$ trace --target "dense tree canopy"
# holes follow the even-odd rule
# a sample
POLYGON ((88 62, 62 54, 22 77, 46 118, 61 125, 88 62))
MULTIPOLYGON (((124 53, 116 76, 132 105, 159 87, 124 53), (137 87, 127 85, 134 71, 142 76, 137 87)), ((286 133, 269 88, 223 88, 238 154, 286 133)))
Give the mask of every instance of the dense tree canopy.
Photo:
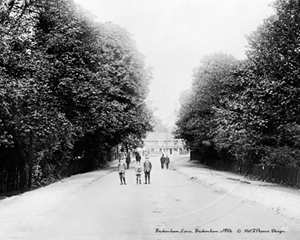
POLYGON ((213 115, 214 117, 215 108, 222 105, 222 97, 228 92, 228 85, 231 79, 230 72, 231 67, 237 62, 234 58, 225 54, 219 53, 207 56, 203 58, 199 67, 195 69, 193 77, 192 90, 182 94, 181 99, 181 103, 182 105, 179 114, 179 120, 176 122, 178 127, 176 131, 177 137, 185 139, 188 147, 192 149, 201 149, 206 151, 207 147, 210 150, 213 143, 212 134, 214 128, 213 115))
MULTIPOLYGON (((274 15, 266 19, 260 27, 247 37, 248 41, 247 59, 233 64, 228 58, 226 68, 215 65, 215 73, 201 70, 203 64, 199 67, 198 74, 202 83, 201 90, 194 80, 192 88, 192 94, 185 100, 180 112, 177 132, 179 137, 183 137, 192 149, 204 149, 200 142, 209 141, 217 152, 225 149, 233 155, 232 159, 240 162, 255 163, 278 164, 290 166, 299 166, 299 133, 300 87, 299 83, 300 73, 300 2, 296 0, 276 0, 273 5, 275 10, 274 15), (203 82, 217 78, 216 85, 203 86, 203 82), (227 74, 222 76, 227 69, 227 74)), ((213 65, 206 63, 206 68, 213 65)))
POLYGON ((1 10, 0 75, 0 151, 6 154, 5 161, 1 157, 0 169, 6 169, 9 164, 13 169, 16 164, 8 159, 16 159, 16 162, 21 162, 20 171, 28 170, 28 184, 31 184, 32 169, 38 168, 44 174, 47 168, 56 168, 59 174, 66 175, 74 157, 79 156, 83 167, 77 171, 89 170, 104 161, 103 157, 109 153, 111 149, 119 144, 130 145, 131 149, 141 145, 141 141, 147 131, 151 130, 152 114, 145 103, 151 74, 146 68, 144 62, 144 57, 137 49, 134 41, 126 30, 112 23, 104 23, 97 22, 87 13, 70 0, 57 1, 51 0, 42 2, 41 1, 4 1, 1 10))

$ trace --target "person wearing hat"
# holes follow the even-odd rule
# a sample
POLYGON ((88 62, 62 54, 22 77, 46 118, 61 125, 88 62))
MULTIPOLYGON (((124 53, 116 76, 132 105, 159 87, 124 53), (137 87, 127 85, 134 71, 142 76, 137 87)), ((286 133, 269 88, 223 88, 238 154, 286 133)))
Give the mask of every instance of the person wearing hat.
POLYGON ((166 169, 168 169, 170 161, 169 157, 167 156, 169 155, 166 155, 165 160, 166 169))
POLYGON ((139 162, 140 164, 141 157, 139 153, 140 152, 136 152, 136 162, 139 162))
POLYGON ((118 167, 117 171, 118 170, 119 175, 121 183, 121 185, 123 185, 123 181, 125 186, 126 185, 125 176, 126 166, 125 162, 121 159, 119 159, 118 167))
POLYGON ((164 168, 165 158, 163 153, 160 159, 161 165, 162 170, 164 168))
POLYGON ((136 162, 135 173, 136 171, 136 184, 141 184, 141 180, 142 166, 141 167, 140 162, 136 162))
POLYGON ((127 153, 126 159, 127 169, 129 169, 129 167, 131 160, 130 153, 127 153))
POLYGON ((144 168, 145 180, 145 184, 147 184, 147 180, 148 180, 148 184, 150 184, 150 173, 152 169, 152 164, 149 159, 149 156, 146 156, 146 160, 144 162, 144 168))

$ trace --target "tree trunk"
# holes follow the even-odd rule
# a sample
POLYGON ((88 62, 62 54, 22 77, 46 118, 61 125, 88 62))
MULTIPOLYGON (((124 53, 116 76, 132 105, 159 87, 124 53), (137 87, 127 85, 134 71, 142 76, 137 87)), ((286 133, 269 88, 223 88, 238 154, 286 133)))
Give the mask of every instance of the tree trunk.
POLYGON ((28 164, 29 167, 28 176, 29 174, 28 179, 28 188, 31 188, 32 186, 32 177, 33 161, 33 134, 32 130, 30 130, 29 143, 29 153, 28 157, 29 155, 28 164))
POLYGON ((119 145, 117 145, 116 148, 116 158, 114 159, 119 160, 119 145))

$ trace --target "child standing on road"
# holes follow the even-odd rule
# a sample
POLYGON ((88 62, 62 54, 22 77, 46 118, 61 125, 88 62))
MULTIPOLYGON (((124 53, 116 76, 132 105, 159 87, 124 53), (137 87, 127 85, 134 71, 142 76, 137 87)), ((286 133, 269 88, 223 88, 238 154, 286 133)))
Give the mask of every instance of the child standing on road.
POLYGON ((118 169, 117 169, 118 171, 121 183, 121 185, 123 185, 123 181, 125 186, 126 185, 125 176, 126 166, 125 162, 120 159, 119 160, 118 169))
POLYGON ((136 175, 136 184, 141 184, 141 179, 142 165, 141 167, 140 162, 137 162, 136 165, 135 169, 136 175))

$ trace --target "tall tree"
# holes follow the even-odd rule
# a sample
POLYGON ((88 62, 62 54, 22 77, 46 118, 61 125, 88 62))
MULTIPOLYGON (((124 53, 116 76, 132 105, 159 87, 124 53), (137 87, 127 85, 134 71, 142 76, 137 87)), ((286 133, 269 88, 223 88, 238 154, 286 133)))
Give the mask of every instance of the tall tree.
POLYGON ((288 1, 282 0, 274 2, 275 15, 268 18, 264 22, 259 28, 248 37, 249 47, 247 52, 248 60, 243 63, 235 69, 234 78, 236 81, 237 92, 230 96, 229 94, 224 100, 226 106, 218 109, 218 117, 219 125, 224 127, 219 127, 216 132, 216 142, 221 145, 227 144, 231 149, 240 161, 245 162, 274 164, 297 165, 297 159, 299 155, 299 141, 297 140, 299 135, 299 71, 299 45, 297 40, 300 36, 299 27, 299 2, 292 0, 288 1))
POLYGON ((101 154, 118 144, 126 141, 130 138, 141 139, 145 132, 151 129, 151 114, 144 102, 148 89, 150 75, 144 64, 144 57, 138 51, 128 32, 116 25, 110 23, 104 24, 95 21, 92 17, 71 1, 67 0, 61 1, 50 0, 42 3, 33 0, 28 6, 18 8, 13 6, 15 13, 3 14, 2 25, 5 30, 1 32, 1 49, 0 64, 1 68, 0 97, 0 146, 14 147, 18 142, 29 166, 29 187, 31 182, 32 173, 35 166, 46 166, 47 162, 55 166, 61 165, 60 169, 65 169, 72 160, 71 153, 82 156, 82 164, 90 165, 84 169, 89 171, 101 154), (77 153, 76 141, 83 143, 81 153, 77 153))
MULTIPOLYGON (((249 45, 248 57, 253 67, 252 67, 247 80, 248 94, 245 94, 245 101, 255 109, 252 114, 256 117, 260 134, 262 134, 260 142, 266 152, 266 156, 273 152, 284 152, 289 160, 287 164, 294 164, 291 161, 292 157, 288 157, 289 152, 298 152, 297 148, 291 149, 298 142, 290 129, 298 129, 300 119, 298 114, 300 109, 299 99, 300 93, 299 77, 300 69, 300 50, 299 46, 300 32, 300 20, 299 16, 300 12, 300 5, 299 1, 291 0, 279 0, 274 2, 275 15, 265 20, 263 24, 254 33, 248 37, 249 45)), ((275 162, 285 162, 285 157, 280 156, 275 162)), ((264 157, 265 161, 269 157, 264 157)), ((294 134, 298 135, 297 130, 294 134)))
POLYGON ((212 133, 215 127, 216 127, 214 121, 215 108, 222 104, 221 99, 227 91, 227 83, 230 78, 230 73, 231 67, 237 62, 234 58, 225 54, 218 53, 216 54, 209 55, 203 58, 198 68, 194 70, 193 83, 191 93, 182 97, 183 104, 181 107, 179 114, 179 119, 177 123, 178 128, 176 132, 177 137, 185 139, 189 147, 193 150, 200 150, 209 154, 214 154, 213 147, 214 143, 212 133))

